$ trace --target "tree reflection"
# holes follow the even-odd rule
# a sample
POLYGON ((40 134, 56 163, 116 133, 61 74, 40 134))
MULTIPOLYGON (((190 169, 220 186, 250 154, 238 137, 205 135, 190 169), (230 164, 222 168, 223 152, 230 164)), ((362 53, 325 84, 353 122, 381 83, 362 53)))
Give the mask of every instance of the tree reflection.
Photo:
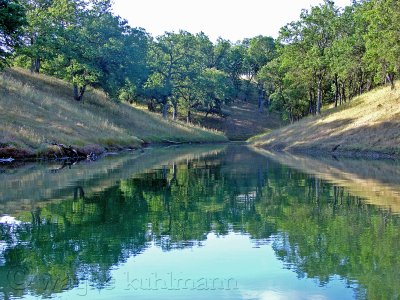
POLYGON ((256 245, 272 240, 277 257, 301 277, 317 278, 321 285, 328 283, 335 274, 347 280, 348 284, 359 283, 358 294, 363 297, 388 299, 400 294, 399 281, 400 258, 397 254, 400 247, 400 217, 367 204, 361 199, 350 194, 343 188, 275 163, 248 151, 230 149, 221 155, 163 166, 159 169, 122 180, 111 187, 90 197, 86 196, 82 187, 76 186, 70 199, 50 203, 18 215, 21 224, 1 224, 1 239, 5 246, 0 258, 0 286, 6 298, 30 294, 45 296, 75 287, 83 280, 87 280, 95 287, 104 289, 111 281, 110 271, 112 267, 122 263, 132 256, 139 255, 154 243, 165 251, 201 245, 211 231, 223 236, 233 231, 250 235, 256 245))

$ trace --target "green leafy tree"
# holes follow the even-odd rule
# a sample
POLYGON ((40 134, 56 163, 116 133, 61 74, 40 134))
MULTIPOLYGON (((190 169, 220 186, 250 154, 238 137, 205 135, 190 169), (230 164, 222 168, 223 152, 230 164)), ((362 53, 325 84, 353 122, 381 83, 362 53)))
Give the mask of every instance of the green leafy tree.
POLYGON ((198 61, 197 41, 195 36, 185 31, 181 31, 178 33, 166 33, 162 36, 158 37, 156 41, 152 43, 149 50, 148 63, 150 71, 150 75, 145 85, 147 91, 148 97, 153 99, 162 105, 162 110, 163 118, 167 118, 169 104, 173 104, 174 113, 173 118, 176 118, 179 98, 178 92, 179 88, 184 88, 188 78, 193 77, 196 72, 198 61))
POLYGON ((400 45, 399 41, 400 35, 400 3, 396 0, 374 0, 365 3, 365 8, 364 13, 369 23, 368 30, 366 34, 366 51, 365 58, 370 66, 372 68, 377 71, 377 75, 376 79, 379 83, 383 81, 390 83, 393 90, 395 87, 394 77, 399 73, 400 67, 400 45))
POLYGON ((303 11, 301 16, 302 26, 302 31, 304 38, 303 42, 305 47, 305 67, 311 71, 316 81, 316 91, 317 95, 316 104, 316 113, 320 115, 323 102, 324 79, 325 81, 329 75, 329 62, 327 52, 335 37, 333 28, 335 20, 339 12, 333 1, 325 1, 322 5, 312 8, 310 12, 303 11))
POLYGON ((349 6, 344 9, 342 14, 337 18, 334 24, 335 38, 327 52, 329 63, 330 75, 333 80, 334 97, 335 107, 347 101, 347 94, 349 98, 366 90, 369 90, 372 86, 372 80, 370 80, 370 75, 363 60, 365 52, 365 43, 363 36, 366 26, 355 10, 355 6, 349 6))
POLYGON ((258 96, 258 108, 261 113, 263 111, 266 94, 266 89, 264 84, 266 84, 258 74, 262 68, 262 67, 266 65, 276 57, 276 53, 275 42, 273 38, 264 36, 259 36, 249 40, 249 44, 247 50, 244 60, 245 69, 248 77, 248 81, 255 81, 257 86, 258 96))
POLYGON ((112 14, 110 1, 94 1, 89 7, 87 3, 73 0, 58 0, 51 7, 51 11, 56 11, 58 16, 54 19, 58 20, 57 37, 54 47, 53 57, 42 64, 45 72, 71 82, 73 86, 73 96, 75 100, 81 101, 88 86, 102 88, 112 99, 117 99, 124 89, 141 86, 147 75, 145 60, 147 52, 148 38, 147 33, 140 29, 133 29, 128 26, 126 21, 112 14))
POLYGON ((249 41, 247 64, 248 68, 248 76, 251 80, 254 76, 258 86, 259 103, 261 109, 265 93, 271 101, 271 109, 280 111, 285 119, 289 119, 292 122, 310 113, 320 113, 324 97, 330 95, 331 64, 329 55, 333 52, 332 45, 336 38, 335 26, 338 22, 339 12, 332 1, 326 1, 317 7, 312 7, 310 11, 303 10, 298 21, 292 22, 281 29, 279 39, 275 42, 269 38, 263 37, 249 41))
POLYGON ((25 16, 25 12, 24 8, 18 1, 12 0, 0 0, 0 69, 5 67, 7 65, 6 58, 10 56, 14 52, 15 48, 19 45, 23 33, 22 28, 26 21, 25 16))
POLYGON ((246 48, 242 43, 234 44, 232 45, 228 40, 219 39, 215 47, 214 52, 215 62, 213 67, 225 72, 229 77, 235 93, 234 97, 237 98, 241 90, 242 80, 241 76, 243 75, 244 71, 244 61, 246 53, 246 48))
POLYGON ((28 68, 33 72, 38 73, 40 72, 42 62, 49 59, 54 58, 57 47, 57 34, 59 30, 60 23, 57 19, 58 11, 51 8, 57 4, 57 0, 21 0, 26 10, 26 16, 27 22, 24 34, 24 43, 17 53, 16 64, 28 68))
POLYGON ((203 100, 203 105, 206 112, 206 116, 211 113, 216 114, 222 116, 224 115, 222 108, 223 104, 228 104, 232 100, 233 92, 233 88, 230 84, 230 78, 225 72, 212 68, 210 69, 205 69, 202 73, 199 79, 199 85, 202 92, 201 97, 203 100))

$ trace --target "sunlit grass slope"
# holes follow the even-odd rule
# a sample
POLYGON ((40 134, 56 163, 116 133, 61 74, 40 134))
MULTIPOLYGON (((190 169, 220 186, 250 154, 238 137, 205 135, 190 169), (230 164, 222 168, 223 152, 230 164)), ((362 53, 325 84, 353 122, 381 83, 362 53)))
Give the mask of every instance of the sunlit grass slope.
POLYGON ((230 115, 226 118, 222 118, 213 116, 204 117, 196 116, 195 121, 207 128, 215 129, 224 133, 230 140, 237 141, 244 141, 251 137, 251 136, 282 127, 287 122, 282 121, 280 117, 277 113, 273 113, 259 112, 257 103, 245 101, 236 100, 233 104, 224 108, 224 110, 230 115))
POLYGON ((181 142, 216 142, 225 141, 226 137, 221 133, 187 125, 183 123, 163 120, 158 115, 138 110, 126 104, 111 102, 102 92, 92 89, 85 94, 83 103, 72 100, 71 87, 64 82, 44 75, 34 75, 27 71, 19 69, 13 69, 0 74, 0 158, 9 152, 17 155, 34 155, 48 153, 52 143, 60 143, 74 146, 83 150, 111 148, 137 147, 145 143, 156 143, 168 141, 181 142), (10 149, 16 149, 25 151, 5 151, 10 149))
POLYGON ((320 117, 309 117, 291 125, 264 135, 250 139, 253 145, 267 149, 309 152, 316 151, 321 151, 340 154, 377 153, 400 156, 400 82, 396 82, 398 89, 392 90, 388 87, 379 88, 356 98, 340 108, 332 108, 324 111, 320 117))

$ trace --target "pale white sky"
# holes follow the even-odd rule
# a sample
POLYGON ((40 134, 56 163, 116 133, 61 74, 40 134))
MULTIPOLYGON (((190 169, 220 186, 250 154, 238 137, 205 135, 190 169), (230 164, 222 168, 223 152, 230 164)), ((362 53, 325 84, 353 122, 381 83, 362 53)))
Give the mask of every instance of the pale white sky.
MULTIPOLYGON (((160 35, 167 31, 178 31, 182 29, 194 33, 202 31, 214 41, 220 36, 233 42, 259 35, 265 35, 277 37, 280 28, 290 22, 298 19, 302 8, 309 8, 322 2, 322 0, 137 0, 114 0, 114 12, 127 20, 132 27, 141 27, 154 36, 160 35)), ((335 2, 338 6, 343 7, 350 4, 352 0, 336 0, 335 2)))

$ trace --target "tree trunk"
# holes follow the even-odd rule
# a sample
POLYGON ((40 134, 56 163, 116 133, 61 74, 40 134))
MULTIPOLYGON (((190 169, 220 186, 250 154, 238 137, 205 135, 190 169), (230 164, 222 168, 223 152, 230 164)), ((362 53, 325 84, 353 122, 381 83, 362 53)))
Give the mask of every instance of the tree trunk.
POLYGON ((191 111, 192 110, 188 109, 187 116, 187 123, 191 123, 191 111))
POLYGON ((261 166, 258 166, 258 174, 257 183, 256 196, 258 199, 263 196, 261 195, 264 193, 262 193, 264 185, 264 181, 263 172, 261 166))
POLYGON ((364 84, 363 80, 364 81, 363 77, 363 73, 361 71, 359 78, 359 89, 358 93, 360 96, 363 92, 363 88, 364 84))
POLYGON ((83 87, 78 87, 78 85, 74 84, 73 86, 73 90, 74 100, 78 101, 82 101, 84 93, 86 89, 86 85, 82 86, 83 87))
POLYGON ((293 125, 294 121, 293 115, 291 110, 289 113, 289 118, 291 125, 292 123, 293 125))
POLYGON ((341 99, 343 102, 344 104, 346 101, 346 95, 345 86, 344 82, 342 82, 341 87, 341 99))
POLYGON ((322 100, 322 75, 318 76, 318 85, 317 100, 317 104, 316 111, 319 116, 321 114, 322 100))
POLYGON ((168 187, 171 187, 176 181, 177 183, 177 165, 174 163, 173 162, 172 169, 172 177, 168 182, 168 187))
POLYGON ((320 179, 315 178, 315 191, 316 201, 318 204, 318 209, 319 207, 320 191, 320 179))
POLYGON ((334 78, 335 90, 335 107, 339 106, 338 105, 339 95, 339 91, 338 76, 336 73, 334 78))
POLYGON ((154 100, 150 100, 150 101, 147 105, 149 111, 154 112, 155 110, 155 105, 153 101, 154 100))
POLYGON ((167 119, 168 113, 168 104, 165 100, 163 103, 163 108, 162 112, 163 112, 162 114, 164 119, 167 119))
POLYGON ((176 121, 178 111, 177 104, 178 103, 173 103, 173 117, 172 115, 174 121, 175 119, 176 121))
POLYGON ((173 165, 173 169, 172 167, 173 171, 173 176, 171 180, 171 183, 176 181, 177 179, 177 166, 174 162, 173 165))
POLYGON ((260 86, 258 89, 258 108, 259 112, 263 112, 264 102, 264 92, 262 88, 260 86))
POLYGON ((367 88, 366 86, 367 91, 371 91, 373 86, 373 78, 371 78, 367 80, 367 88))
POLYGON ((394 73, 390 72, 391 73, 388 73, 386 77, 387 77, 387 79, 391 86, 391 89, 394 90, 395 88, 394 77, 394 73))
POLYGON ((309 92, 309 112, 310 114, 314 114, 314 99, 312 90, 310 87, 309 92))
POLYGON ((74 84, 73 86, 73 90, 74 100, 80 101, 78 100, 80 100, 79 95, 79 91, 78 86, 74 84))
POLYGON ((76 200, 84 198, 85 194, 83 188, 80 186, 79 186, 74 189, 74 200, 76 200))
POLYGON ((39 73, 40 71, 41 63, 41 59, 39 57, 35 57, 37 58, 32 59, 31 66, 31 72, 34 73, 39 73))
MULTIPOLYGON (((353 80, 351 77, 348 84, 348 100, 350 101, 352 97, 353 84, 353 80)), ((345 97, 345 103, 347 99, 345 97)))

